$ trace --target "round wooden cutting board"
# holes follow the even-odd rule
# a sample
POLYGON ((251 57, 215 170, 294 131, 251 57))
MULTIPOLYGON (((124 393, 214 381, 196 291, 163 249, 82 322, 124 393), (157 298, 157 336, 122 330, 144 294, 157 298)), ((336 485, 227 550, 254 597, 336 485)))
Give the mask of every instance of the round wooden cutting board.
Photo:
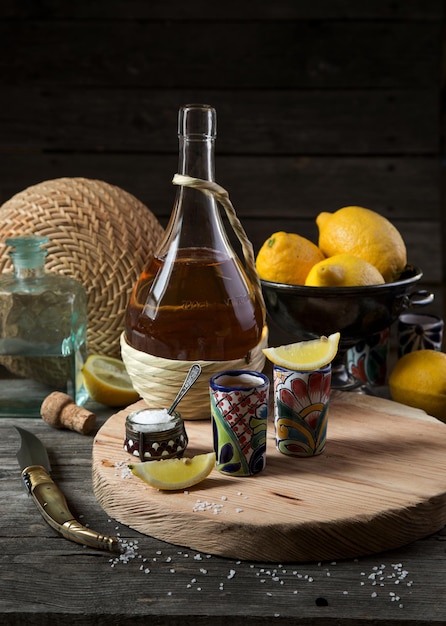
MULTIPOLYGON (((333 392, 330 404, 327 447, 321 456, 303 459, 286 457, 275 449, 273 424, 270 418, 267 447, 267 466, 261 474, 247 478, 228 477, 214 470, 206 480, 184 492, 164 492, 154 489, 127 471, 127 464, 140 461, 124 452, 125 418, 131 410, 144 405, 142 401, 112 416, 96 434, 93 449, 93 482, 95 495, 105 511, 116 520, 143 533, 171 543, 211 554, 240 559, 279 562, 303 562, 357 557, 399 547, 441 529, 446 523, 446 425, 420 411, 383 399, 352 393, 333 392)), ((186 456, 212 451, 211 421, 187 421, 186 425, 189 441, 186 456)))

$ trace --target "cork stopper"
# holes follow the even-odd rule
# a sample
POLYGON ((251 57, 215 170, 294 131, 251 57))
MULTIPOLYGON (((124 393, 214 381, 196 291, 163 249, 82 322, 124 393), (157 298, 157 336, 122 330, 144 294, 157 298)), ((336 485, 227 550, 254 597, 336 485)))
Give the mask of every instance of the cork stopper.
POLYGON ((95 414, 82 407, 76 405, 70 396, 62 392, 54 392, 45 398, 41 406, 41 417, 46 423, 55 428, 66 428, 80 433, 84 435, 90 433, 94 426, 96 418, 95 414))

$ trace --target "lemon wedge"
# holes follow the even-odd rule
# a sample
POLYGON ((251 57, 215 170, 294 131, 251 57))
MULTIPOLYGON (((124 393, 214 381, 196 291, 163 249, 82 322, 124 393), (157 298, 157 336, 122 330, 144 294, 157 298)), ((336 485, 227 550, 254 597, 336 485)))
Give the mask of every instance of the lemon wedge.
POLYGON ((133 474, 141 479, 153 487, 162 490, 179 490, 187 488, 197 484, 206 478, 210 473, 215 465, 216 456, 213 452, 197 455, 190 458, 177 458, 154 461, 148 461, 129 466, 133 474))
POLYGON ((110 407, 117 407, 126 406, 138 400, 140 396, 134 389, 123 362, 116 358, 99 355, 90 355, 83 366, 82 371, 85 386, 92 400, 110 407))
POLYGON ((323 336, 317 339, 298 342, 291 344, 268 348, 262 350, 265 355, 272 363, 291 370, 315 370, 325 366, 331 362, 337 354, 340 337, 340 333, 338 332, 327 336, 323 336))

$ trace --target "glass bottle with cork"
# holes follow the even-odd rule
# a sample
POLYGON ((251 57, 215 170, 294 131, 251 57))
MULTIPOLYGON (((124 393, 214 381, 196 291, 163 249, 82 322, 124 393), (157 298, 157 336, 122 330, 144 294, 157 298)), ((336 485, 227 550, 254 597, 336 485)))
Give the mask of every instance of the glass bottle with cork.
MULTIPOLYGON (((224 363, 238 361, 249 364, 251 352, 259 346, 265 333, 263 299, 234 250, 226 233, 214 192, 182 182, 187 180, 210 185, 214 184, 214 147, 216 135, 216 110, 211 106, 198 104, 180 107, 178 123, 179 147, 179 185, 172 214, 163 239, 134 286, 126 312, 123 359, 129 348, 161 359, 224 363)), ((144 396, 134 379, 135 388, 144 396)))
POLYGON ((87 354, 87 300, 84 287, 77 281, 65 275, 46 273, 45 264, 47 237, 31 236, 6 239, 7 246, 11 246, 10 255, 13 265, 13 273, 0 275, 0 416, 39 417, 42 402, 52 391, 61 391, 70 395, 77 404, 82 405, 88 398, 82 379, 81 369, 87 354))

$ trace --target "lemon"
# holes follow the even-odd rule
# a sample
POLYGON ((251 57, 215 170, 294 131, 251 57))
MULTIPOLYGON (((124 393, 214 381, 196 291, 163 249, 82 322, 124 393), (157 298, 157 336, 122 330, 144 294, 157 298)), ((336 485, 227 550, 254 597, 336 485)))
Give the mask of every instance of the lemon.
POLYGON ((305 285, 310 286, 327 286, 331 287, 344 286, 361 286, 383 284, 385 280, 375 266, 360 258, 352 255, 344 254, 338 254, 321 261, 312 267, 305 281, 305 285))
POLYGON ((319 231, 319 247, 327 258, 339 254, 351 254, 361 258, 375 266, 382 275, 386 282, 394 282, 407 264, 407 256, 405 244, 399 232, 388 219, 373 211, 359 206, 349 206, 340 209, 333 213, 323 212, 317 216, 316 221, 319 231))
POLYGON ((148 461, 129 466, 133 474, 141 479, 153 487, 162 490, 179 490, 187 488, 197 484, 206 478, 210 473, 215 465, 216 457, 215 452, 202 454, 189 458, 182 458, 166 459, 155 461, 148 461))
POLYGON ((83 366, 82 371, 85 386, 92 400, 110 407, 115 407, 126 406, 138 400, 140 396, 134 389, 123 362, 116 358, 99 355, 90 355, 83 366))
POLYGON ((327 337, 323 336, 317 339, 304 341, 299 342, 282 346, 263 349, 263 352, 268 359, 275 364, 291 370, 301 370, 305 371, 318 369, 328 364, 333 360, 337 353, 341 333, 337 332, 327 337))
POLYGON ((446 423, 446 353, 430 350, 419 350, 405 354, 399 359, 392 370, 389 377, 389 387, 392 399, 403 404, 420 409, 446 423))
POLYGON ((256 270, 261 279, 274 282, 289 284, 303 285, 307 275, 312 266, 323 259, 324 255, 318 247, 311 241, 297 234, 280 231, 273 234, 266 240, 260 249, 256 258, 256 270))

